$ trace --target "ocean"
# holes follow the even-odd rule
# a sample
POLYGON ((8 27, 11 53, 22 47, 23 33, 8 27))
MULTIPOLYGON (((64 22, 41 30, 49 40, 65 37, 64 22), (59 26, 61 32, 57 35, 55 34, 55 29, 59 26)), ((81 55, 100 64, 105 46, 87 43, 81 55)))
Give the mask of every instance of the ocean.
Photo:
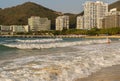
POLYGON ((107 43, 107 39, 95 39, 75 38, 0 38, 0 81, 75 81, 77 78, 81 78, 86 77, 99 70, 104 67, 108 67, 114 65, 120 64, 120 40, 118 39, 111 39, 112 42, 109 44, 107 43))

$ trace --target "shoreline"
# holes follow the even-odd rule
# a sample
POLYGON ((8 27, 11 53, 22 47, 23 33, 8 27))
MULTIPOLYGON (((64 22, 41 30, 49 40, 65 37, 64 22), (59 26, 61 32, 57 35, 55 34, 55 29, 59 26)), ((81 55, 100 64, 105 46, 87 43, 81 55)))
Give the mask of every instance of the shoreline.
POLYGON ((112 66, 103 68, 95 73, 93 73, 87 77, 83 78, 76 79, 75 81, 120 81, 120 65, 114 65, 112 66))
POLYGON ((104 36, 95 36, 81 35, 0 35, 1 38, 13 38, 11 37, 15 38, 13 37, 22 38, 92 38, 96 39, 103 38, 120 38, 120 35, 104 36))
POLYGON ((1 38, 8 38, 17 37, 20 38, 18 37, 25 38, 85 38, 85 35, 0 35, 1 38))

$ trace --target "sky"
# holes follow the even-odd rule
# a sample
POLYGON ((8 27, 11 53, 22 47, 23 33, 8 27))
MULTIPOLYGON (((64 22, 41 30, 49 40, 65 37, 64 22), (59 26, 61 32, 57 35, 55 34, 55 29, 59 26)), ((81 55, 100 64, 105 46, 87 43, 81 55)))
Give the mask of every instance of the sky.
MULTIPOLYGON (((53 10, 65 13, 76 13, 76 14, 81 12, 82 10, 83 12, 83 4, 87 1, 89 1, 87 0, 0 0, 0 8, 5 8, 14 6, 25 3, 26 2, 30 2, 28 1, 33 2, 34 2, 41 5, 53 10)), ((111 4, 110 3, 117 1, 118 0, 98 0, 101 1, 111 4)), ((90 1, 95 1, 97 0, 88 0, 90 1)))

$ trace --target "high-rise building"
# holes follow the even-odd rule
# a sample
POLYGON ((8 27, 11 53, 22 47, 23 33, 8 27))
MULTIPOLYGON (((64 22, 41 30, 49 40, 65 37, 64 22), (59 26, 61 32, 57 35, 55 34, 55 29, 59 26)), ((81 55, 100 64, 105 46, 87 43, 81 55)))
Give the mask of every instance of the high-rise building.
POLYGON ((103 1, 97 1, 95 2, 89 1, 85 3, 84 6, 84 28, 86 29, 90 29, 95 27, 100 28, 99 24, 100 26, 100 23, 99 23, 101 19, 101 18, 105 17, 105 15, 108 11, 108 4, 106 3, 101 2, 103 1))
POLYGON ((32 16, 32 17, 28 19, 28 24, 30 27, 30 31, 37 31, 46 30, 50 30, 51 22, 51 21, 47 19, 49 18, 41 18, 37 16, 32 16))
POLYGON ((60 16, 56 18, 56 30, 60 30, 60 31, 64 29, 69 29, 69 16, 60 16))
POLYGON ((77 25, 76 29, 84 29, 84 17, 82 16, 78 16, 77 19, 77 25))

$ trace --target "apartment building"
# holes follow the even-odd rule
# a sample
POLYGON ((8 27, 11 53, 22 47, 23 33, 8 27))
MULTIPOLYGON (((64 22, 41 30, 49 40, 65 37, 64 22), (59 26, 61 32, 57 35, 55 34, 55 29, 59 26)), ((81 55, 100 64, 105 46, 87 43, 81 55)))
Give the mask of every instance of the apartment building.
POLYGON ((29 32, 29 26, 27 25, 9 25, 11 26, 5 25, 0 25, 0 34, 5 35, 11 34, 22 33, 29 32))
POLYGON ((60 16, 56 18, 56 30, 60 30, 60 31, 64 29, 69 29, 69 16, 63 15, 65 16, 60 16))
POLYGON ((84 29, 84 16, 78 16, 77 19, 77 25, 76 29, 84 29))
POLYGON ((9 34, 10 34, 12 30, 10 26, 4 25, 0 25, 0 34, 4 35, 9 34))
POLYGON ((41 18, 37 16, 32 16, 32 17, 28 19, 28 24, 30 27, 30 31, 41 31, 50 30, 51 25, 51 21, 49 20, 47 19, 49 18, 41 18))
POLYGON ((25 32, 23 33, 29 32, 29 26, 27 25, 11 25, 12 33, 18 33, 25 32))
POLYGON ((109 11, 103 19, 102 19, 101 23, 102 23, 101 27, 106 28, 120 27, 120 11, 116 11, 118 10, 115 8, 114 8, 110 10, 110 13, 109 11))
POLYGON ((99 23, 101 19, 101 18, 105 17, 105 16, 108 11, 108 4, 107 3, 103 3, 102 1, 91 2, 93 1, 87 1, 84 5, 84 28, 86 29, 90 29, 95 27, 100 28, 100 23, 99 23))

